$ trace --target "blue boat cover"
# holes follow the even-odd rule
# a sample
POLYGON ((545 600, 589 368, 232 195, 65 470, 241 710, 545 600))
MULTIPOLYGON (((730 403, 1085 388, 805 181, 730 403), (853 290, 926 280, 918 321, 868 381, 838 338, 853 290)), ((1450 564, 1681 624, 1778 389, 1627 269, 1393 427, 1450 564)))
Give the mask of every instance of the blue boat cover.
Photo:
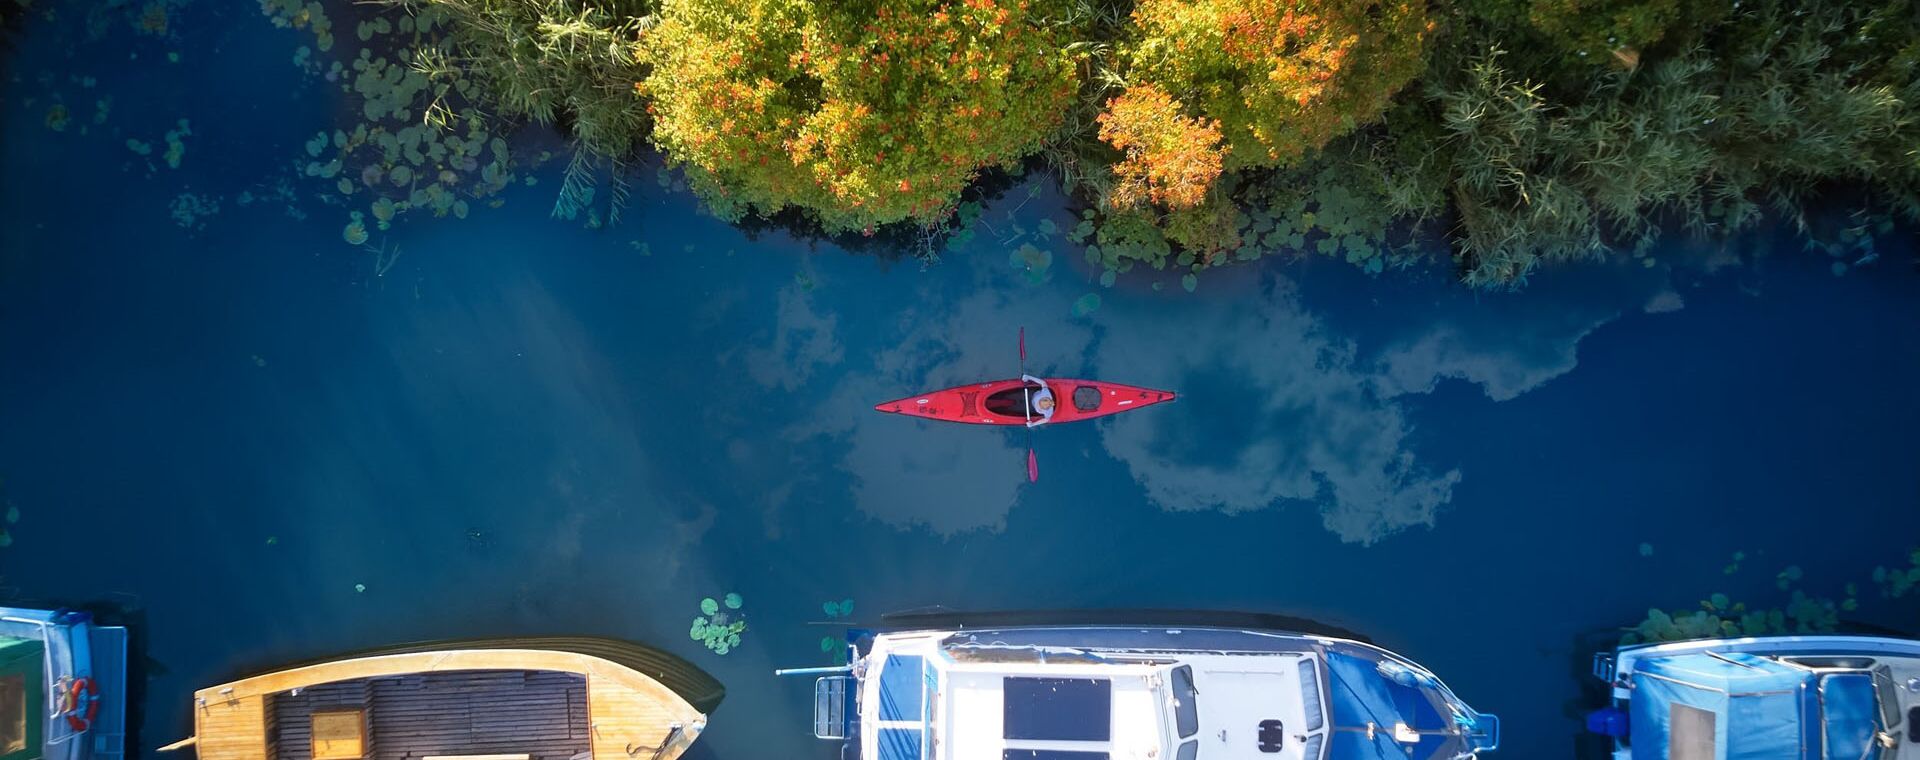
POLYGON ((1825 721, 1825 746, 1828 760, 1857 760, 1870 757, 1869 750, 1873 745, 1873 735, 1877 727, 1878 702, 1872 676, 1866 673, 1843 673, 1823 676, 1820 682, 1820 700, 1825 721))
POLYGON ((1633 673, 1630 723, 1635 754, 1679 760, 1818 760, 1818 738, 1812 733, 1819 719, 1812 692, 1814 678, 1811 672, 1749 653, 1687 654, 1641 661, 1633 673))
POLYGON ((1455 740, 1444 732, 1460 728, 1435 705, 1435 696, 1417 675, 1390 661, 1377 661, 1329 650, 1326 660, 1330 676, 1330 703, 1334 730, 1331 738, 1332 758, 1385 758, 1389 759, 1433 757, 1455 740), (1404 724, 1418 731, 1435 733, 1423 736, 1418 744, 1407 745, 1394 741, 1393 731, 1395 724, 1404 724), (1398 668, 1403 677, 1390 678, 1383 671, 1383 662, 1391 668, 1398 668), (1375 728, 1370 739, 1367 728, 1370 724, 1375 728))

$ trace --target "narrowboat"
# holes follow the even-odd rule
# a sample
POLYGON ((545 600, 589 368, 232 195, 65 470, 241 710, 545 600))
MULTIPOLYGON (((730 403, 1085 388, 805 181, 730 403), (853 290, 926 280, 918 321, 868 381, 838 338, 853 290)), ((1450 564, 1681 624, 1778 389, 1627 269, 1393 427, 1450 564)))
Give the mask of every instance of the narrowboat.
POLYGON ((1717 639, 1623 647, 1595 655, 1594 675, 1610 685, 1611 704, 1587 716, 1588 730, 1611 737, 1615 760, 1920 760, 1920 641, 1868 636, 1807 635, 1717 639))
POLYGON ((1066 625, 849 632, 849 666, 781 671, 815 675, 813 734, 841 744, 842 758, 872 760, 1219 760, 1229 758, 1328 760, 1355 758, 1470 758, 1498 747, 1498 719, 1470 708, 1425 668, 1388 651, 1356 640, 1279 630, 1209 627, 1066 625))
POLYGON ((88 613, 0 607, 0 757, 9 760, 117 760, 125 755, 128 632, 124 627, 96 625, 88 613))
POLYGON ((680 757, 705 728, 707 717, 725 693, 718 683, 691 664, 658 650, 612 639, 565 637, 459 641, 406 645, 279 669, 197 691, 193 698, 194 736, 161 749, 194 748, 199 760, 605 760, 635 758, 666 760, 680 757))

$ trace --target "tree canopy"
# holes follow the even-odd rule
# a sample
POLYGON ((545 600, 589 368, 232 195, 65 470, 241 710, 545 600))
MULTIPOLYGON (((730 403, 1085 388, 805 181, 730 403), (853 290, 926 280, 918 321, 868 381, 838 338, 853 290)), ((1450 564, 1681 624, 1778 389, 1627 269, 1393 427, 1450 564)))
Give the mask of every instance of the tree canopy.
POLYGON ((686 170, 697 189, 724 218, 802 208, 830 231, 870 230, 877 225, 908 220, 930 223, 949 214, 962 189, 985 167, 1007 166, 1038 149, 1061 118, 1078 89, 1075 53, 1033 0, 869 0, 861 3, 802 0, 665 0, 654 26, 641 36, 639 59, 653 67, 639 89, 651 99, 655 143, 686 170))

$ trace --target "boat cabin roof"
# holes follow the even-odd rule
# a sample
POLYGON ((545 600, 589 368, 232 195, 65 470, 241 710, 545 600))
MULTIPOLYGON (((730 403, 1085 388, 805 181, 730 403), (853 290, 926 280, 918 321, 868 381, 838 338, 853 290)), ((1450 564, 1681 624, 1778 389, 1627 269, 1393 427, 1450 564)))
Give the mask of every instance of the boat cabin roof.
POLYGON ((1147 653, 1132 655, 1061 648, 944 646, 938 638, 894 640, 883 656, 869 661, 861 700, 878 708, 864 716, 862 738, 873 760, 1072 760, 1260 758, 1264 760, 1318 760, 1328 736, 1320 658, 1310 651, 1247 654, 1147 653))

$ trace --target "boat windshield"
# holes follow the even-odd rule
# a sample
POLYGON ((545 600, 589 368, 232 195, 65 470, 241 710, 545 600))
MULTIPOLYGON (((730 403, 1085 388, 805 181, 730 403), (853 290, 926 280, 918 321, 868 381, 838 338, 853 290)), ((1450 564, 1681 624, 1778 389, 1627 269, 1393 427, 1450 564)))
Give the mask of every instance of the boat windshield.
POLYGON ((1196 696, 1191 668, 1183 665, 1172 670, 1170 679, 1172 691, 1174 719, 1179 738, 1183 739, 1193 736, 1197 731, 1198 726, 1196 696))

